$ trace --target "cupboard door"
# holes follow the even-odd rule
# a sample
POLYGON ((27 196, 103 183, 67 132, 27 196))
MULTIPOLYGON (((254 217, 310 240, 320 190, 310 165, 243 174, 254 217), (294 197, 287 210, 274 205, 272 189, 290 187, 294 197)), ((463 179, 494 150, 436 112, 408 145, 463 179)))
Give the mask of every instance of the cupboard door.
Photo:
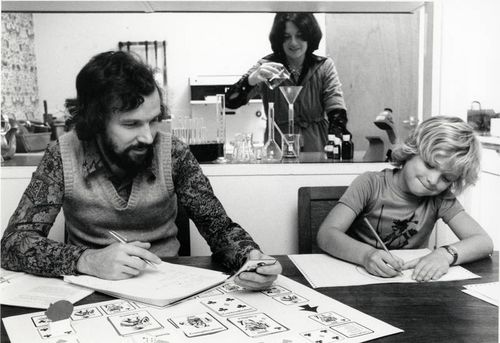
POLYGON ((419 12, 412 14, 379 14, 362 13, 354 14, 325 14, 326 48, 327 54, 334 59, 343 89, 349 121, 348 127, 352 133, 356 150, 366 150, 369 142, 364 136, 380 136, 388 149, 389 145, 388 135, 373 124, 376 116, 387 107, 392 109, 397 135, 404 138, 408 135, 408 130, 403 124, 403 120, 408 120, 410 116, 418 117, 418 69, 419 47, 419 12))

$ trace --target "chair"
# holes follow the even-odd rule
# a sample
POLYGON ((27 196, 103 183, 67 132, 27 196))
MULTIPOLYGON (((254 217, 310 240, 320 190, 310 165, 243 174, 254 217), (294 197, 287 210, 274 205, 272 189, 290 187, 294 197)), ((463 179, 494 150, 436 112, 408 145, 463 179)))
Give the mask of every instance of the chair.
POLYGON ((318 246, 316 240, 317 233, 321 224, 330 211, 336 204, 347 188, 347 186, 324 186, 320 187, 301 187, 298 191, 298 208, 299 230, 298 234, 299 240, 299 254, 321 253, 322 251, 318 246))
POLYGON ((180 243, 180 247, 178 253, 179 256, 190 256, 190 231, 189 218, 186 213, 184 209, 178 201, 178 210, 176 219, 175 223, 178 229, 177 238, 180 243))

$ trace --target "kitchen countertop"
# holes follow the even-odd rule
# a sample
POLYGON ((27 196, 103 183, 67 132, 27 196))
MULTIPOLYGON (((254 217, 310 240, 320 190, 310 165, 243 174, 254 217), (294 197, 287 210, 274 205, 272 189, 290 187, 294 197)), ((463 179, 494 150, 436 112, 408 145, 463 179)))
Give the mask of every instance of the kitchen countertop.
POLYGON ((500 153, 500 137, 492 136, 479 136, 479 139, 482 144, 484 148, 488 149, 492 149, 498 151, 496 152, 500 153))

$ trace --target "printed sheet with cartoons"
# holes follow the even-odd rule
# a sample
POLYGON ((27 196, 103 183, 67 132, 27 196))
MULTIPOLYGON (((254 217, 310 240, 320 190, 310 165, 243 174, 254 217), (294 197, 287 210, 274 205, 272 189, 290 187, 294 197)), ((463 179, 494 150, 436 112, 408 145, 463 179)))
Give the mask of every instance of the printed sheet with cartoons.
POLYGON ((7 332, 12 343, 24 342, 37 343, 57 343, 124 342, 128 343, 231 342, 262 342, 295 343, 362 342, 402 332, 401 330, 311 289, 288 278, 280 275, 271 288, 260 292, 246 291, 233 283, 226 283, 189 300, 173 306, 157 307, 136 302, 119 299, 98 303, 76 306, 70 318, 70 325, 66 332, 58 332, 53 336, 51 332, 51 321, 41 312, 9 317, 3 319, 7 332))

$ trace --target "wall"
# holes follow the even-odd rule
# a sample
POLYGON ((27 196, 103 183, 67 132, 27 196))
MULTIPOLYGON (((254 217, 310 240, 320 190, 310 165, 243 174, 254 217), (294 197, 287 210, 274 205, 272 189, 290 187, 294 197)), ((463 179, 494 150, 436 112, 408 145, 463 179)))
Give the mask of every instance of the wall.
MULTIPOLYGON (((434 53, 433 100, 433 115, 456 115, 465 120, 472 101, 476 100, 481 102, 483 108, 491 108, 500 113, 500 62, 500 46, 498 38, 500 31, 500 22, 498 18, 500 11, 500 2, 496 0, 483 0, 479 1, 465 0, 435 1, 434 53)), ((500 245, 500 239, 495 211, 499 202, 500 177, 498 166, 493 173, 488 165, 500 165, 500 154, 483 149, 482 171, 478 184, 465 191, 460 198, 464 206, 474 218, 487 230, 494 240, 496 251, 500 245)), ((456 237, 447 229, 443 228, 438 234, 439 244, 455 241, 456 237)))
POLYGON ((411 14, 402 13, 382 14, 376 13, 326 14, 326 26, 330 33, 327 38, 327 53, 334 59, 343 87, 349 121, 348 126, 352 133, 356 149, 365 151, 368 147, 367 136, 379 136, 384 142, 386 151, 391 146, 386 132, 375 125, 374 121, 378 114, 386 108, 392 108, 396 138, 403 140, 408 136, 409 129, 402 123, 412 117, 418 118, 418 82, 419 68, 418 64, 419 50, 419 12, 411 14))
MULTIPOLYGON (((47 99, 51 114, 63 110, 64 99, 75 96, 75 76, 92 55, 108 50, 117 49, 118 41, 167 40, 168 105, 173 116, 190 116, 188 78, 193 75, 241 75, 260 58, 271 52, 268 37, 274 15, 270 13, 197 13, 101 14, 74 14, 68 13, 60 14, 34 13, 35 35, 35 47, 38 65, 40 100, 47 99)), ((321 45, 317 53, 324 54, 325 46, 321 45)), ((319 15, 318 20, 323 28, 325 20, 319 15)))
POLYGON ((33 15, 29 13, 2 13, 2 56, 1 60, 2 70, 2 80, 1 99, 2 113, 17 119, 26 119, 33 120, 38 110, 38 102, 39 104, 36 65, 36 57, 34 47, 34 36, 33 15))
POLYGON ((498 38, 500 31, 500 22, 498 18, 500 11, 500 2, 496 0, 483 0, 479 1, 467 0, 436 1, 437 17, 436 34, 436 54, 435 72, 440 80, 435 85, 436 91, 434 99, 435 103, 435 114, 460 116, 464 119, 472 101, 476 100, 481 102, 483 108, 493 108, 496 112, 500 112, 500 68, 500 46, 498 38), (436 97, 440 95, 440 100, 436 97))

